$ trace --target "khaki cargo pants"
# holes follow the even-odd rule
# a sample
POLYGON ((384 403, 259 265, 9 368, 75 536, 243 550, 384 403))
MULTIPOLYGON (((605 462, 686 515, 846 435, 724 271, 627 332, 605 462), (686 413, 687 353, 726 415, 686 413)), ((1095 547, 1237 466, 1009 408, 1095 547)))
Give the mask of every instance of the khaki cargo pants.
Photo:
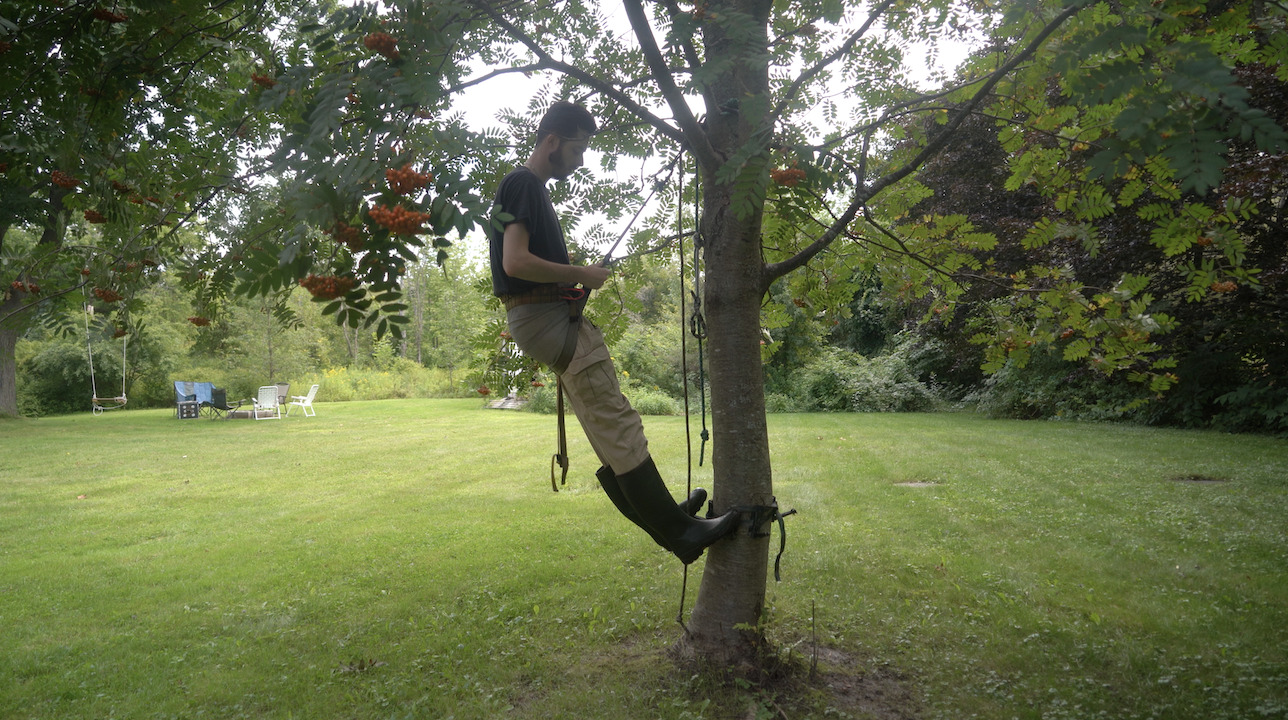
MULTIPOLYGON (((583 316, 573 357, 561 378, 570 404, 600 462, 620 475, 635 469, 649 458, 648 444, 643 432, 642 420, 621 391, 613 363, 600 330, 583 316)), ((507 312, 510 335, 525 353, 550 368, 563 349, 569 327, 569 304, 562 302, 519 305, 507 312)))

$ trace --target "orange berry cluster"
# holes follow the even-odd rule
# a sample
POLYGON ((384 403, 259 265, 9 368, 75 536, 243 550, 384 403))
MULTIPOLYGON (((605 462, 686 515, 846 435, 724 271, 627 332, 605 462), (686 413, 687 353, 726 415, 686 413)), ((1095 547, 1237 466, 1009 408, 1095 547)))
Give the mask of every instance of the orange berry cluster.
POLYGON ((3 54, 9 51, 12 47, 12 43, 5 41, 0 41, 0 54, 3 54))
POLYGON ((1236 290, 1238 286, 1237 283, 1231 280, 1225 280, 1227 281, 1215 282, 1210 285, 1211 290, 1216 293, 1227 293, 1236 290))
POLYGON ((124 299, 124 296, 109 288, 96 287, 93 291, 94 296, 106 303, 113 303, 124 299))
POLYGON ((276 80, 266 75, 262 75, 257 73, 252 73, 251 78, 254 83, 266 89, 271 89, 277 84, 276 80))
POLYGON ((432 174, 426 173, 419 173, 411 169, 410 162, 399 169, 386 169, 385 174, 390 188, 396 193, 402 195, 408 195, 425 187, 433 178, 432 174))
POLYGON ((125 328, 117 328, 113 334, 113 338, 121 338, 128 334, 128 330, 125 328))
POLYGON ((123 14, 113 12, 103 8, 95 8, 92 13, 94 18, 113 24, 124 22, 128 20, 127 16, 123 14))
POLYGON ((129 186, 116 180, 112 180, 111 183, 112 188, 117 192, 123 194, 128 194, 133 192, 133 189, 129 186))
POLYGON ((80 181, 74 177, 59 170, 55 170, 51 172, 51 181, 58 186, 67 189, 72 189, 79 185, 80 181))
POLYGON ((20 280, 16 280, 11 283, 11 288, 13 291, 20 292, 25 291, 31 294, 39 294, 41 290, 39 286, 34 283, 29 282, 25 283, 20 280))
POLYGON ((385 56, 388 60, 395 61, 399 59, 400 55, 396 47, 397 39, 387 33, 381 32, 374 32, 369 34, 364 38, 363 43, 366 48, 385 56))
POLYGON ((84 211, 84 216, 87 221, 94 224, 102 224, 107 222, 107 218, 100 212, 91 209, 84 211))
POLYGON ((485 396, 489 395, 491 391, 489 387, 485 385, 481 385, 477 390, 480 395, 485 396))
POLYGON ((377 223, 397 235, 415 235, 421 233, 423 224, 430 218, 427 214, 409 210, 401 206, 389 207, 378 205, 371 208, 368 212, 369 216, 377 223))
POLYGON ((331 235, 334 240, 348 247, 354 252, 361 251, 365 245, 360 228, 351 226, 343 221, 336 221, 335 225, 330 229, 324 232, 331 235))
POLYGON ((344 295, 355 286, 356 282, 353 278, 338 276, 319 276, 311 274, 298 283, 316 298, 330 300, 338 298, 344 295))
POLYGON ((201 327, 209 326, 211 322, 209 318, 198 316, 188 317, 189 322, 196 326, 201 327))
POLYGON ((806 178, 806 172, 798 168, 791 168, 770 170, 771 179, 778 184, 785 187, 794 187, 802 180, 806 178))

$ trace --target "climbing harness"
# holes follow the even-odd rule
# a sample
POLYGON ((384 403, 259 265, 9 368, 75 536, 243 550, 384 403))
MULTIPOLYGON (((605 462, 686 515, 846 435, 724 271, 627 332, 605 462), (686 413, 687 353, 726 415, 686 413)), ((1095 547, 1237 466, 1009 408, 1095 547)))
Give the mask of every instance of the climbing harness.
MULTIPOLYGON (((551 488, 557 494, 559 485, 565 485, 570 463, 567 447, 566 429, 565 394, 562 376, 569 365, 575 352, 584 310, 591 293, 589 288, 580 287, 558 288, 555 299, 567 302, 569 307, 569 325, 560 354, 551 367, 556 375, 557 448, 551 460, 551 488), (555 467, 560 468, 560 478, 556 484, 555 467)), ((634 215, 602 258, 599 264, 605 266, 612 264, 611 255, 624 239, 658 190, 659 184, 655 184, 653 188, 637 209, 634 215)), ((507 309, 511 306, 507 300, 507 309)), ((674 167, 674 162, 669 169, 674 167)))
POLYGON ((123 408, 129 402, 126 393, 126 367, 128 340, 128 334, 122 335, 122 370, 121 393, 116 397, 99 397, 97 390, 90 331, 90 318, 94 312, 94 306, 86 301, 85 306, 85 318, 87 353, 90 373, 92 394, 91 401, 93 414, 100 415, 105 411, 123 408))

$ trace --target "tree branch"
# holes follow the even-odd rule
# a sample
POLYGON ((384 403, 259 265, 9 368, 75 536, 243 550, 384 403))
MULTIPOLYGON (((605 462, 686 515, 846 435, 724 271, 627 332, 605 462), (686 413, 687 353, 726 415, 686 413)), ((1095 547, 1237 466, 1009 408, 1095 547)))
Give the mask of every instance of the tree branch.
POLYGON ((897 0, 884 0, 869 13, 867 20, 857 29, 837 49, 803 72, 798 77, 786 90, 770 114, 770 124, 775 124, 791 102, 798 96, 805 85, 819 75, 831 65, 852 51, 854 46, 863 38, 873 25, 897 0))
POLYGON ((926 144, 914 157, 899 168, 885 175, 869 186, 866 182, 866 139, 863 164, 856 176, 855 192, 847 209, 822 235, 795 256, 780 262, 767 265, 762 269, 762 284, 767 288, 772 281, 802 266, 836 240, 869 200, 917 170, 931 157, 939 153, 951 140, 955 131, 991 93, 994 87, 1024 62, 1028 60, 1062 24, 1084 7, 1091 0, 1079 0, 1063 10, 1047 23, 1022 51, 991 74, 937 135, 926 144))
POLYGON ((658 46, 640 0, 624 0, 623 5, 649 67, 681 130, 697 160, 708 167, 714 167, 719 161, 718 155, 711 145, 707 136, 685 101, 658 46))
POLYGON ((610 82, 554 58, 538 45, 535 40, 503 16, 485 0, 469 0, 472 4, 486 14, 512 38, 523 45, 538 58, 537 68, 554 70, 577 80, 619 103, 629 111, 647 122, 662 134, 676 142, 682 144, 685 140, 684 133, 670 125, 628 96, 610 82))

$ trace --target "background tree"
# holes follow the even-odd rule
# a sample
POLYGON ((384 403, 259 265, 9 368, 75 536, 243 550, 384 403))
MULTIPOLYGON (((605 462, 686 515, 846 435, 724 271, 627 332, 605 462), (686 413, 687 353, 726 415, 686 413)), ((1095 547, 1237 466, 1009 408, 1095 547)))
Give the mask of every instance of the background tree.
POLYGON ((102 311, 118 316, 117 326, 131 328, 127 315, 140 309, 134 291, 154 281, 158 267, 185 251, 177 227, 209 218, 224 190, 244 184, 244 152, 267 127, 249 122, 249 95, 282 59, 269 39, 284 30, 285 7, 269 0, 227 0, 213 4, 196 0, 117 2, 108 7, 85 0, 63 3, 0 1, 0 209, 0 279, 5 282, 0 307, 0 415, 16 412, 14 348, 18 335, 31 324, 36 306, 57 317, 82 303, 82 289, 102 311), (38 238, 34 244, 15 243, 8 230, 27 227, 38 238))

